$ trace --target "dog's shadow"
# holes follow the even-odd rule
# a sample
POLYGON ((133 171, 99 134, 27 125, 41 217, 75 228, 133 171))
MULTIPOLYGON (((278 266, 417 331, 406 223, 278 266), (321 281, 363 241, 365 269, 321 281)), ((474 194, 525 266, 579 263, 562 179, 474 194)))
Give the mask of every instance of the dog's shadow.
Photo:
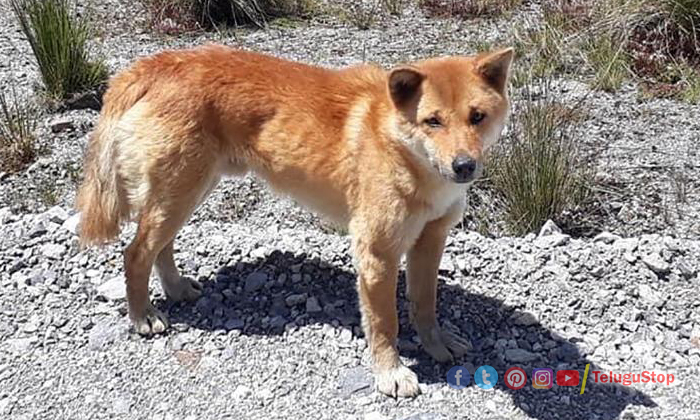
MULTIPOLYGON (((585 418, 616 419, 628 405, 657 406, 649 397, 633 388, 616 384, 595 383, 590 373, 583 396, 579 392, 581 387, 554 387, 548 390, 532 388, 532 368, 572 369, 580 371, 582 379, 585 366, 590 363, 590 371, 599 369, 577 346, 544 327, 535 320, 497 299, 471 293, 458 286, 446 285, 440 281, 438 310, 441 323, 449 325, 471 340, 475 348, 455 363, 467 366, 473 376, 475 367, 489 365, 495 368, 499 376, 496 388, 510 394, 515 405, 532 417, 544 420, 566 418, 585 418), (513 390, 504 385, 503 373, 512 366, 522 367, 527 373, 527 381, 523 389, 513 390), (511 363, 504 358, 504 347, 527 348, 531 361, 524 363, 511 363)), ((283 333, 286 324, 293 322, 298 326, 328 322, 357 332, 360 321, 357 299, 355 274, 318 259, 307 259, 306 255, 275 251, 266 258, 220 268, 213 279, 203 280, 204 291, 201 299, 191 303, 176 303, 160 300, 155 304, 167 313, 172 324, 183 323, 198 329, 227 331, 235 329, 246 335, 274 335, 283 333)), ((402 356, 414 357, 419 362, 413 367, 422 383, 446 383, 446 373, 454 364, 437 364, 417 346, 400 346, 402 356)), ((399 287, 399 305, 401 324, 400 342, 410 343, 414 333, 408 324, 402 272, 399 287)))

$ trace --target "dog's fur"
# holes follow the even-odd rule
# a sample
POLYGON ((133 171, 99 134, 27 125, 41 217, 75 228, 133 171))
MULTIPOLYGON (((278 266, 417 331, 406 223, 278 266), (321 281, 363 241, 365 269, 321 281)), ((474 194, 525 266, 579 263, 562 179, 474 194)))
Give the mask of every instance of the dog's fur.
POLYGON ((76 202, 82 214, 80 233, 83 244, 103 244, 118 235, 121 222, 134 219, 138 222, 137 234, 124 253, 129 314, 137 332, 146 335, 165 331, 168 320, 149 302, 148 281, 154 263, 167 296, 175 300, 198 298, 202 286, 180 275, 173 259, 173 240, 184 223, 224 175, 241 175, 250 170, 276 188, 350 229, 356 266, 363 324, 370 346, 379 391, 394 396, 413 396, 419 393, 417 376, 400 362, 395 344, 398 330, 396 293, 399 261, 407 255, 407 289, 411 319, 426 351, 440 362, 469 350, 469 342, 439 328, 435 312, 438 267, 447 233, 462 215, 466 184, 478 175, 484 151, 498 139, 508 114, 507 79, 513 54, 511 49, 476 56, 430 59, 386 71, 368 64, 337 71, 218 46, 208 46, 190 50, 166 52, 142 59, 112 79, 105 97, 100 121, 91 139, 86 157, 85 177, 76 202), (453 169, 457 158, 472 162, 466 172, 453 169))

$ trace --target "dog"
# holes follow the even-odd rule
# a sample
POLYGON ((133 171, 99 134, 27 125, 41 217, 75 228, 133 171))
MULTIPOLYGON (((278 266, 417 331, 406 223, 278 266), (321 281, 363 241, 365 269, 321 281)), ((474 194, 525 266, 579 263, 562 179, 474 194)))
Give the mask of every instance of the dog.
POLYGON ((437 271, 448 232, 460 219, 465 207, 465 189, 482 171, 484 154, 499 138, 510 109, 507 88, 513 53, 512 48, 475 55, 435 58, 387 69, 365 64, 333 70, 221 46, 209 45, 188 50, 168 51, 143 58, 112 78, 105 94, 100 119, 90 139, 85 158, 84 179, 78 191, 76 206, 82 215, 79 230, 82 245, 102 245, 118 236, 121 223, 132 219, 138 223, 136 235, 124 253, 128 313, 136 331, 144 336, 163 332, 168 326, 167 318, 150 303, 148 282, 154 264, 167 298, 177 301, 198 299, 202 290, 200 283, 180 275, 173 258, 173 242, 178 231, 222 178, 253 172, 275 190, 282 192, 348 229, 356 267, 362 324, 371 352, 377 390, 392 397, 411 397, 420 393, 418 376, 400 361, 396 345, 398 327, 396 294, 400 260, 405 254, 410 318, 425 351, 440 363, 452 360, 471 349, 469 341, 440 328, 436 318, 437 271))

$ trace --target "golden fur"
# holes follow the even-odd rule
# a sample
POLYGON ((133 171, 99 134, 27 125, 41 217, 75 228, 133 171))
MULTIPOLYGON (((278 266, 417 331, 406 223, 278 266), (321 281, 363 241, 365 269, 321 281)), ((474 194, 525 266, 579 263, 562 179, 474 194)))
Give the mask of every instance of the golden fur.
POLYGON ((448 231, 462 215, 465 186, 479 174, 483 153, 499 136, 508 114, 507 79, 513 50, 506 50, 474 56, 431 59, 387 71, 368 65, 331 70, 219 46, 208 46, 190 50, 165 52, 140 60, 113 78, 105 95, 101 119, 90 141, 85 164, 85 179, 78 193, 77 206, 82 213, 80 232, 83 244, 101 244, 117 236, 121 222, 132 219, 138 222, 137 234, 124 253, 129 313, 136 330, 142 334, 160 333, 168 327, 166 317, 151 305, 148 295, 148 279, 154 264, 166 293, 171 299, 194 299, 202 293, 199 284, 180 276, 173 259, 173 241, 178 231, 223 176, 254 172, 273 188, 287 194, 349 228, 356 265, 363 324, 370 346, 379 391, 394 396, 413 396, 420 392, 416 375, 400 363, 395 344, 398 331, 396 288, 400 256, 407 255, 407 285, 411 319, 427 352, 441 362, 468 351, 469 342, 439 328, 435 313, 438 266, 448 231))

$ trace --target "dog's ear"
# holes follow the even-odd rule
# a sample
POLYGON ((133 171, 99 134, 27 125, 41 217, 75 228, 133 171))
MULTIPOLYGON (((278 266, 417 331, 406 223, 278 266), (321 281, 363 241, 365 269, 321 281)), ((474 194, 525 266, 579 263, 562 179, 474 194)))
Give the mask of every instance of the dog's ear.
POLYGON ((514 54, 513 48, 508 48, 498 51, 484 54, 478 57, 476 65, 477 71, 488 83, 500 92, 504 92, 508 80, 510 67, 513 60, 514 54))
POLYGON ((420 96, 422 83, 426 76, 415 67, 407 66, 401 66, 392 69, 389 75, 388 82, 389 93, 393 102, 398 109, 404 110, 414 104, 417 104, 417 100, 420 96))

